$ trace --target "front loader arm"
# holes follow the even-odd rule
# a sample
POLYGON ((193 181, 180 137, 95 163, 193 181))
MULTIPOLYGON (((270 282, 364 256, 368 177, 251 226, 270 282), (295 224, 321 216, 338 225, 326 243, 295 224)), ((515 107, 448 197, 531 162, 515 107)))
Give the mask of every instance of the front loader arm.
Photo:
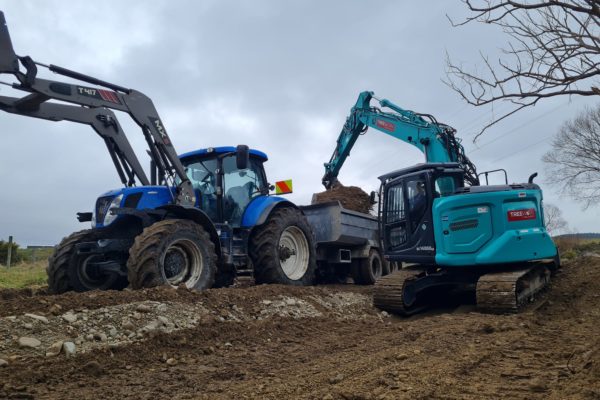
POLYGON ((149 148, 149 153, 165 183, 175 184, 175 178, 179 178, 175 203, 186 206, 193 206, 195 202, 194 191, 163 124, 151 99, 138 91, 113 84, 62 67, 37 63, 28 56, 19 57, 14 52, 3 13, 0 11, 0 72, 14 75, 19 83, 7 84, 15 89, 30 93, 22 98, 2 97, 0 108, 5 111, 16 114, 55 121, 67 120, 91 125, 98 134, 103 137, 123 183, 129 186, 135 185, 135 177, 144 185, 150 184, 141 166, 114 114, 110 109, 127 113, 141 129, 149 148), (84 82, 108 88, 109 90, 37 78, 37 66, 46 68, 53 72, 84 82), (48 102, 50 100, 57 100, 79 105, 71 106, 48 102), (25 68, 25 72, 20 71, 19 62, 25 68))

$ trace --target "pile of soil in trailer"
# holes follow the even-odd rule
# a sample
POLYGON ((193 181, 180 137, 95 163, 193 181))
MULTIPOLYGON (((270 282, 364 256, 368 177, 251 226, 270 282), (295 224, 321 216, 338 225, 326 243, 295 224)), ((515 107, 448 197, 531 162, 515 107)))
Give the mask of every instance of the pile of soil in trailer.
POLYGON ((312 204, 318 204, 338 200, 344 208, 355 211, 368 214, 372 210, 373 206, 370 196, 360 188, 355 186, 344 186, 339 183, 330 189, 313 195, 312 204))
POLYGON ((371 305, 372 287, 341 285, 306 287, 266 285, 208 290, 200 293, 179 289, 157 288, 139 291, 72 293, 51 295, 43 291, 0 291, 0 399, 170 399, 390 399, 600 399, 600 341, 597 332, 600 321, 600 257, 593 255, 566 263, 546 292, 520 314, 500 315, 479 313, 474 305, 448 301, 442 307, 405 319, 380 312, 371 305), (60 343, 72 343, 70 356, 60 343))

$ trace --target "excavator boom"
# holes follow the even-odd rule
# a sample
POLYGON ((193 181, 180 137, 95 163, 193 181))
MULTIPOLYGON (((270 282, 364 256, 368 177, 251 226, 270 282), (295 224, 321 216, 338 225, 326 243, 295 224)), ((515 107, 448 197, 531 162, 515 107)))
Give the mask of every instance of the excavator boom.
POLYGON ((380 100, 375 97, 373 92, 365 91, 360 94, 346 121, 338 138, 336 147, 329 162, 325 164, 325 173, 322 179, 324 186, 329 189, 337 181, 337 177, 342 167, 359 136, 365 133, 370 127, 392 136, 416 147, 425 154, 426 161, 442 163, 449 162, 458 162, 465 171, 465 181, 473 186, 479 183, 475 167, 465 154, 459 139, 455 137, 456 131, 452 127, 437 122, 433 116, 426 114, 421 114, 406 110, 385 99, 380 100), (370 106, 371 100, 377 100, 382 108, 370 106))

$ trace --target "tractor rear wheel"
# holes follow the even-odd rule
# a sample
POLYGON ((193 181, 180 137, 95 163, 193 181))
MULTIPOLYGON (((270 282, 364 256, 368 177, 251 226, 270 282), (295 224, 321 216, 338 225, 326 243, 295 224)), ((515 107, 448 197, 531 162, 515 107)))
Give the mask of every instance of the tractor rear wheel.
POLYGON ((80 256, 76 252, 76 245, 80 243, 97 241, 99 237, 96 231, 92 230, 83 230, 72 234, 62 240, 49 259, 47 270, 49 291, 52 293, 62 293, 70 290, 74 290, 80 292, 94 290, 121 289, 126 286, 126 281, 118 275, 113 273, 102 273, 90 267, 90 263, 94 261, 100 261, 103 255, 97 254, 80 256))
POLYGON ((299 210, 289 207, 285 207, 274 210, 269 217, 265 224, 257 227, 250 240, 249 252, 254 268, 255 283, 276 283, 294 285, 310 285, 314 283, 316 267, 316 250, 312 231, 305 217, 299 210))
POLYGON ((383 261, 379 253, 376 249, 371 249, 367 258, 360 259, 357 263, 353 264, 352 273, 352 278, 356 284, 365 285, 373 285, 383 274, 383 261))
POLYGON ((172 219, 157 222, 143 230, 141 234, 136 237, 133 245, 129 251, 129 258, 127 264, 129 283, 133 289, 138 289, 163 285, 169 285, 175 287, 184 284, 188 289, 203 290, 213 286, 217 262, 217 257, 214 244, 203 227, 189 220, 172 219))

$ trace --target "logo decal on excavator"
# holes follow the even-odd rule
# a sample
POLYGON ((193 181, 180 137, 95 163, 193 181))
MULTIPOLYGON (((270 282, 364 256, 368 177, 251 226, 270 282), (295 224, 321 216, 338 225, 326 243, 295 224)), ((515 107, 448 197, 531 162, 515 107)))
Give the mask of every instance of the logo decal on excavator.
POLYGON ((108 90, 98 89, 80 86, 77 86, 77 90, 78 94, 83 96, 90 97, 106 101, 117 104, 122 104, 118 97, 117 93, 108 90))
POLYGON ((163 142, 167 145, 171 145, 170 139, 167 134, 166 130, 163 125, 159 118, 149 117, 150 120, 152 124, 156 129, 159 133, 161 137, 163 142))
POLYGON ((376 126, 388 131, 393 132, 395 129, 396 128, 394 124, 383 120, 377 119, 375 122, 376 126))

